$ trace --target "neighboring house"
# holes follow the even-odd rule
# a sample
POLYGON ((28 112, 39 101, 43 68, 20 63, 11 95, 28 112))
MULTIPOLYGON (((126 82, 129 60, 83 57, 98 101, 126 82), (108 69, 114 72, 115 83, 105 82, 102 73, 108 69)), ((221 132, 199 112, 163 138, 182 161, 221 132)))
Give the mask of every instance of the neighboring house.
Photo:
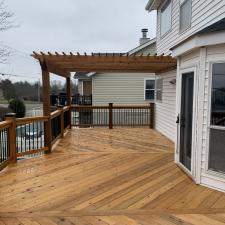
POLYGON ((156 129, 176 142, 175 160, 193 179, 197 183, 220 190, 225 191, 225 1, 205 0, 150 0, 145 8, 149 11, 157 10, 157 54, 171 55, 177 58, 177 70, 156 74, 162 83, 160 101, 156 101, 156 129), (172 89, 170 84, 175 84, 172 89))
MULTIPOLYGON (((74 78, 79 80, 79 95, 90 95, 92 92, 92 105, 106 105, 109 103, 113 103, 116 105, 144 105, 150 102, 154 101, 155 89, 155 74, 151 73, 111 73, 109 72, 105 73, 76 73, 74 78)), ((156 51, 155 39, 150 40, 147 36, 148 29, 142 29, 143 36, 140 40, 140 45, 128 53, 130 55, 142 55, 155 55, 156 51)))

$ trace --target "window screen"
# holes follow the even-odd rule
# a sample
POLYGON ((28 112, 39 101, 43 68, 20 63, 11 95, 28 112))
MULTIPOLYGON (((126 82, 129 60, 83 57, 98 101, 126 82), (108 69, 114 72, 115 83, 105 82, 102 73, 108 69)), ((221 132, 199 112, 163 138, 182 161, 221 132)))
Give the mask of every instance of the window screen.
POLYGON ((171 28, 172 22, 172 4, 171 0, 168 0, 164 6, 162 7, 161 12, 161 22, 160 20, 161 28, 161 35, 163 35, 168 32, 171 28))
POLYGON ((192 0, 186 0, 181 4, 180 11, 180 30, 181 32, 186 30, 187 29, 191 26, 191 22, 192 6, 192 0))
POLYGON ((210 133, 209 156, 209 169, 220 172, 225 172, 225 63, 215 63, 214 65, 213 63, 212 74, 212 79, 211 102, 211 120, 210 133))

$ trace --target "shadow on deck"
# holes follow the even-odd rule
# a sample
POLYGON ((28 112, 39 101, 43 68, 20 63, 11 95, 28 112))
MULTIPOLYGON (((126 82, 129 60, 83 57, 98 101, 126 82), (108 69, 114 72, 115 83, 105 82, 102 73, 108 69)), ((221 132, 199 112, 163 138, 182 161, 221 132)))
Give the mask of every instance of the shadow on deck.
POLYGON ((148 129, 72 129, 57 145, 52 154, 37 158, 22 161, 10 166, 0 173, 0 224, 27 224, 48 225, 59 224, 65 225, 78 224, 121 225, 125 224, 129 225, 148 224, 160 225, 173 224, 214 224, 225 224, 225 194, 203 187, 194 184, 174 163, 174 145, 163 136, 154 130, 148 129))

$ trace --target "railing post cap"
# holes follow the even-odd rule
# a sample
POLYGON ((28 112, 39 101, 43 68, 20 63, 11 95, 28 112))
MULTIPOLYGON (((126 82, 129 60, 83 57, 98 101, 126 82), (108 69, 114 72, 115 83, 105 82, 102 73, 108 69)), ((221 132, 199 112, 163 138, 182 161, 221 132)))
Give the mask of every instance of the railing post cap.
POLYGON ((4 116, 10 118, 16 117, 16 113, 8 113, 4 116))

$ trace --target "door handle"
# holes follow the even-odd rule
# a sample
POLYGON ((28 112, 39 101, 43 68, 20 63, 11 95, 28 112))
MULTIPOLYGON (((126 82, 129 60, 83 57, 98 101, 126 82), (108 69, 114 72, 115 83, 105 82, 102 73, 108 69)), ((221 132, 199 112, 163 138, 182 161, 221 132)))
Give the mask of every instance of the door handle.
POLYGON ((179 124, 180 122, 180 115, 178 114, 176 122, 176 124, 179 124))

